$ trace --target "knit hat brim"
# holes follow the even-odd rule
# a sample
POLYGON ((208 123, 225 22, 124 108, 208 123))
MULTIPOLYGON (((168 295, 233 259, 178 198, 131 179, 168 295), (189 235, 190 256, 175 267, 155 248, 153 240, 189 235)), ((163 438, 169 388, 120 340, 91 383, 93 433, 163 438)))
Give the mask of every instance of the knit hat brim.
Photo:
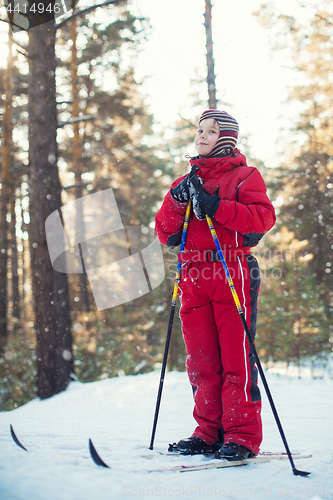
POLYGON ((202 114, 199 120, 199 125, 203 120, 211 118, 215 120, 218 124, 220 129, 220 133, 219 138, 213 149, 208 156, 213 157, 219 156, 230 150, 232 151, 236 146, 238 137, 239 129, 238 121, 234 118, 225 111, 215 110, 205 110, 202 114))

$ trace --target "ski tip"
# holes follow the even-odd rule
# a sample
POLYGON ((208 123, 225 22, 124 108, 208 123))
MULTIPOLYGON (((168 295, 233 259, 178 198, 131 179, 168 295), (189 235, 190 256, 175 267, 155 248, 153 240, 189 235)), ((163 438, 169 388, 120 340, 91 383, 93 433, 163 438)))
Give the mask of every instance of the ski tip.
POLYGON ((105 467, 110 469, 110 468, 102 459, 99 455, 94 445, 93 444, 91 439, 89 439, 89 449, 91 457, 94 462, 97 466, 105 467))
POLYGON ((11 436, 16 445, 22 449, 26 451, 28 451, 22 444, 17 437, 15 433, 12 425, 10 423, 10 430, 11 436))

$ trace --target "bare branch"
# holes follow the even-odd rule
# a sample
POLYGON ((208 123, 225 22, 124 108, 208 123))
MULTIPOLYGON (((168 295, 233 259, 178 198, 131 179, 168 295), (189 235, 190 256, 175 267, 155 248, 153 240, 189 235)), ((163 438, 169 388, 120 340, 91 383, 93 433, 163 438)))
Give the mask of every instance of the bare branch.
POLYGON ((314 15, 323 21, 328 25, 332 26, 333 24, 333 22, 328 20, 328 19, 324 17, 318 13, 317 13, 314 15))
POLYGON ((0 18, 0 22, 4 22, 11 25, 13 28, 13 26, 23 31, 27 31, 27 30, 18 25, 12 21, 11 21, 7 19, 0 18))
POLYGON ((25 82, 23 83, 28 83, 28 77, 24 75, 19 74, 16 78, 20 81, 25 82))
POLYGON ((197 125, 193 124, 189 119, 182 117, 184 116, 179 115, 182 120, 186 122, 191 126, 195 128, 197 128, 197 125))
POLYGON ((296 0, 299 5, 303 8, 305 8, 309 10, 310 10, 309 7, 309 6, 304 5, 300 0, 296 0))
POLYGON ((56 29, 62 28, 65 24, 78 16, 84 15, 100 7, 106 6, 112 4, 117 4, 122 2, 125 0, 107 0, 107 1, 87 8, 76 12, 72 15, 61 22, 62 23, 55 24, 56 29))
POLYGON ((57 101, 56 104, 58 105, 67 104, 71 104, 75 101, 71 100, 66 100, 68 101, 57 101))
POLYGON ((318 18, 322 20, 328 25, 332 25, 333 23, 332 21, 330 21, 317 12, 315 12, 315 10, 307 5, 305 5, 299 0, 297 0, 297 2, 301 7, 306 9, 308 10, 318 18))
POLYGON ((13 42, 17 45, 22 49, 26 51, 27 53, 28 51, 28 46, 22 44, 17 41, 18 40, 13 39, 13 42))
POLYGON ((68 124, 71 124, 83 121, 87 121, 95 119, 95 117, 90 115, 83 115, 85 116, 73 118, 65 122, 60 122, 57 127, 58 128, 60 128, 68 124))
POLYGON ((30 58, 28 52, 25 52, 25 53, 17 49, 16 48, 17 53, 21 54, 22 55, 27 58, 30 58))
POLYGON ((66 186, 62 186, 62 189, 66 190, 69 189, 77 187, 84 185, 82 182, 80 182, 70 185, 66 186))

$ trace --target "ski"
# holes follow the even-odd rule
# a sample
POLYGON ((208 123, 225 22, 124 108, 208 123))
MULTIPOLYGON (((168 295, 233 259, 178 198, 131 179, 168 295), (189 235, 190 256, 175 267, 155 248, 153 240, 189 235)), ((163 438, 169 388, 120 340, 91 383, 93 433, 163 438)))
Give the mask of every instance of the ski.
MULTIPOLYGON (((173 457, 185 457, 196 456, 194 455, 186 454, 179 452, 168 452, 154 451, 155 454, 141 455, 142 458, 149 460, 155 458, 158 454, 158 456, 173 457)), ((288 458, 287 452, 269 452, 260 452, 257 457, 279 457, 284 458, 284 457, 288 458)), ((305 455, 301 455, 298 451, 291 454, 293 458, 307 458, 313 456, 309 454, 305 455)), ((203 453, 197 455, 204 456, 210 458, 214 458, 214 453, 203 453)))
MULTIPOLYGON (((136 470, 131 472, 144 472, 148 473, 159 472, 161 473, 166 472, 184 472, 223 468, 247 465, 251 463, 261 463, 268 462, 272 460, 281 460, 288 459, 288 455, 286 453, 274 454, 269 452, 265 452, 255 457, 237 461, 219 460, 215 460, 214 462, 210 462, 194 465, 179 465, 167 468, 144 470, 140 471, 136 470)), ((89 438, 89 448, 92 459, 96 465, 111 469, 111 467, 101 458, 91 440, 89 438)), ((294 453, 293 458, 310 458, 312 454, 303 455, 294 453)), ((142 458, 150 459, 153 455, 143 455, 142 458)), ((162 455, 170 455, 159 452, 162 455)))
POLYGON ((27 448, 24 447, 17 437, 11 424, 10 426, 10 430, 11 436, 16 445, 22 449, 26 451, 28 451, 27 448))
MULTIPOLYGON (((247 465, 253 463, 262 463, 269 462, 272 460, 283 460, 288 459, 288 454, 282 455, 283 454, 275 455, 271 455, 264 455, 237 461, 231 461, 218 459, 213 462, 209 462, 201 464, 195 465, 180 465, 168 468, 157 469, 153 470, 149 470, 148 472, 184 472, 205 470, 212 469, 217 469, 247 465)), ((310 458, 312 455, 299 455, 294 458, 310 458)))
POLYGON ((89 449, 91 457, 94 462, 97 466, 99 466, 110 469, 111 467, 108 466, 102 459, 98 453, 96 449, 93 444, 91 439, 89 439, 89 449))
MULTIPOLYGON (((151 473, 156 472, 162 473, 167 472, 184 472, 233 467, 247 465, 253 463, 264 463, 273 460, 281 460, 288 459, 288 455, 285 453, 262 452, 257 456, 255 457, 237 461, 219 460, 209 461, 199 464, 183 465, 183 464, 166 468, 145 470, 135 470, 131 472, 151 473)), ((112 468, 101 458, 94 445, 91 439, 89 439, 89 447, 90 455, 95 464, 98 466, 110 469, 112 468)), ((20 441, 17 437, 12 425, 10 425, 10 434, 15 444, 20 448, 26 451, 29 451, 20 441)), ((175 456, 185 457, 179 453, 165 453, 159 451, 155 452, 160 456, 174 457, 175 456)), ((295 453, 291 455, 296 459, 310 458, 312 454, 303 454, 295 453)), ((140 458, 151 459, 157 456, 150 453, 150 455, 142 455, 140 458)), ((213 458, 213 455, 206 455, 206 458, 213 458)))

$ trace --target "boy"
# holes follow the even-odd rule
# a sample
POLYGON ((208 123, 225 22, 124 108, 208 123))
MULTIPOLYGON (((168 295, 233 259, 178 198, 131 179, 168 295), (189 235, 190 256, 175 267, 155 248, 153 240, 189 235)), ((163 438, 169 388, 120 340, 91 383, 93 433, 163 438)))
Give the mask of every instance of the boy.
POLYGON ((262 438, 261 399, 257 381, 257 367, 221 264, 205 216, 211 217, 225 257, 253 340, 255 336, 258 292, 260 284, 260 275, 257 261, 249 251, 275 223, 274 209, 267 196, 264 181, 256 168, 247 166, 246 159, 236 147, 239 129, 237 121, 225 111, 207 110, 201 115, 195 143, 198 156, 190 158, 191 173, 178 179, 172 184, 156 217, 156 235, 161 243, 173 248, 180 244, 184 216, 187 204, 191 199, 194 213, 189 223, 184 253, 177 255, 183 264, 179 288, 181 306, 180 315, 187 354, 186 367, 194 395, 194 418, 198 424, 191 437, 170 445, 169 450, 184 454, 215 453, 215 457, 239 460, 258 454, 262 438))

